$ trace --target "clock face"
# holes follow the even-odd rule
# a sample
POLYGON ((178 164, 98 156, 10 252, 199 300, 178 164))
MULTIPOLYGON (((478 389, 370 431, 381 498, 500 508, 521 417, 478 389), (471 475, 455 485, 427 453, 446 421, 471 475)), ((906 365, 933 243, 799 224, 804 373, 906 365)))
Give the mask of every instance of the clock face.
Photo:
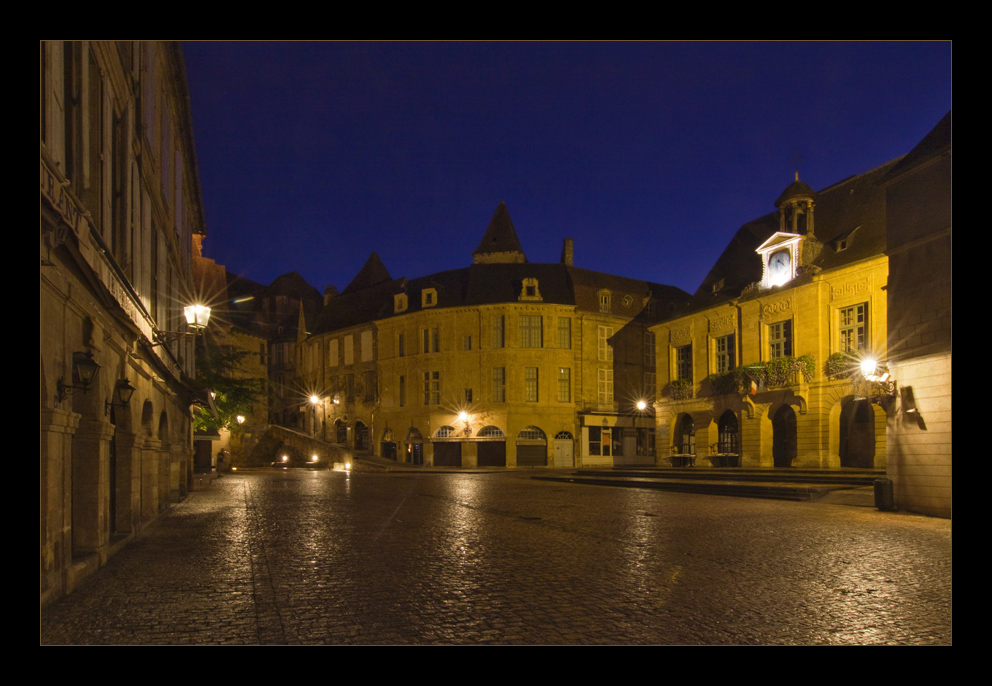
POLYGON ((768 262, 769 271, 773 285, 779 285, 789 280, 792 276, 791 267, 791 253, 787 250, 781 250, 771 255, 768 262))

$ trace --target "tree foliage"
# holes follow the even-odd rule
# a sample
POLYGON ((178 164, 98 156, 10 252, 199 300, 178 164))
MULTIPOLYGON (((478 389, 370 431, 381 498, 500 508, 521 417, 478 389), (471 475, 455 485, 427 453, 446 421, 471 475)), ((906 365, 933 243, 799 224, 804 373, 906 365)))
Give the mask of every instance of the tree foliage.
POLYGON ((212 334, 207 333, 197 340, 196 361, 196 380, 198 385, 214 393, 213 399, 217 410, 216 417, 209 408, 198 406, 194 407, 194 430, 217 430, 229 428, 235 423, 238 415, 248 416, 252 411, 254 405, 264 400, 266 379, 251 377, 246 371, 245 361, 257 354, 217 340, 212 334))

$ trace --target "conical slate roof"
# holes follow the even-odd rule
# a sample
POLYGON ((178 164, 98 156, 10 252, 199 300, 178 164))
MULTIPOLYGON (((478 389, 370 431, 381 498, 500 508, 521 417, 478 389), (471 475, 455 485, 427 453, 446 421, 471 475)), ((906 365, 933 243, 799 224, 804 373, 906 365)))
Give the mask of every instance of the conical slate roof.
POLYGON ((516 233, 507 208, 505 202, 501 201, 498 206, 479 245, 473 252, 473 256, 513 253, 518 253, 525 263, 526 258, 516 233))
POLYGON ((362 268, 340 295, 345 295, 357 291, 366 289, 381 283, 392 281, 392 278, 376 252, 373 251, 362 268))

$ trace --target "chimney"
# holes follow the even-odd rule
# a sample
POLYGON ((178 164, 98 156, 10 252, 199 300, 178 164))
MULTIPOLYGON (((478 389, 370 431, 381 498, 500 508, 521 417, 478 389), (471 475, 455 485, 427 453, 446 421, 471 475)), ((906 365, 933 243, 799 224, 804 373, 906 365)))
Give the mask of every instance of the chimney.
POLYGON ((561 256, 561 263, 567 266, 573 266, 573 238, 565 238, 563 244, 561 256))
POLYGON ((337 290, 333 285, 329 285, 325 288, 323 300, 325 307, 334 296, 339 295, 337 290))

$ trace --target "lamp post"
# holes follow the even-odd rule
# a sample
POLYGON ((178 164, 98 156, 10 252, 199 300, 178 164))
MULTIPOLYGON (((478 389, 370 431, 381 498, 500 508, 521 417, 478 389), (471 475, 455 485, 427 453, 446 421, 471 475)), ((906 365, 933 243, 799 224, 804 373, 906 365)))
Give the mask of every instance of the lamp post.
POLYGON ((316 439, 316 407, 319 402, 320 404, 320 398, 315 395, 311 395, 309 400, 311 404, 313 420, 312 421, 312 436, 316 439))
MULTIPOLYGON (((641 445, 639 431, 637 425, 637 418, 645 411, 647 404, 645 400, 641 399, 636 402, 636 412, 632 418, 635 436, 636 445, 641 445)), ((644 445, 644 453, 647 454, 647 445, 644 445)))

